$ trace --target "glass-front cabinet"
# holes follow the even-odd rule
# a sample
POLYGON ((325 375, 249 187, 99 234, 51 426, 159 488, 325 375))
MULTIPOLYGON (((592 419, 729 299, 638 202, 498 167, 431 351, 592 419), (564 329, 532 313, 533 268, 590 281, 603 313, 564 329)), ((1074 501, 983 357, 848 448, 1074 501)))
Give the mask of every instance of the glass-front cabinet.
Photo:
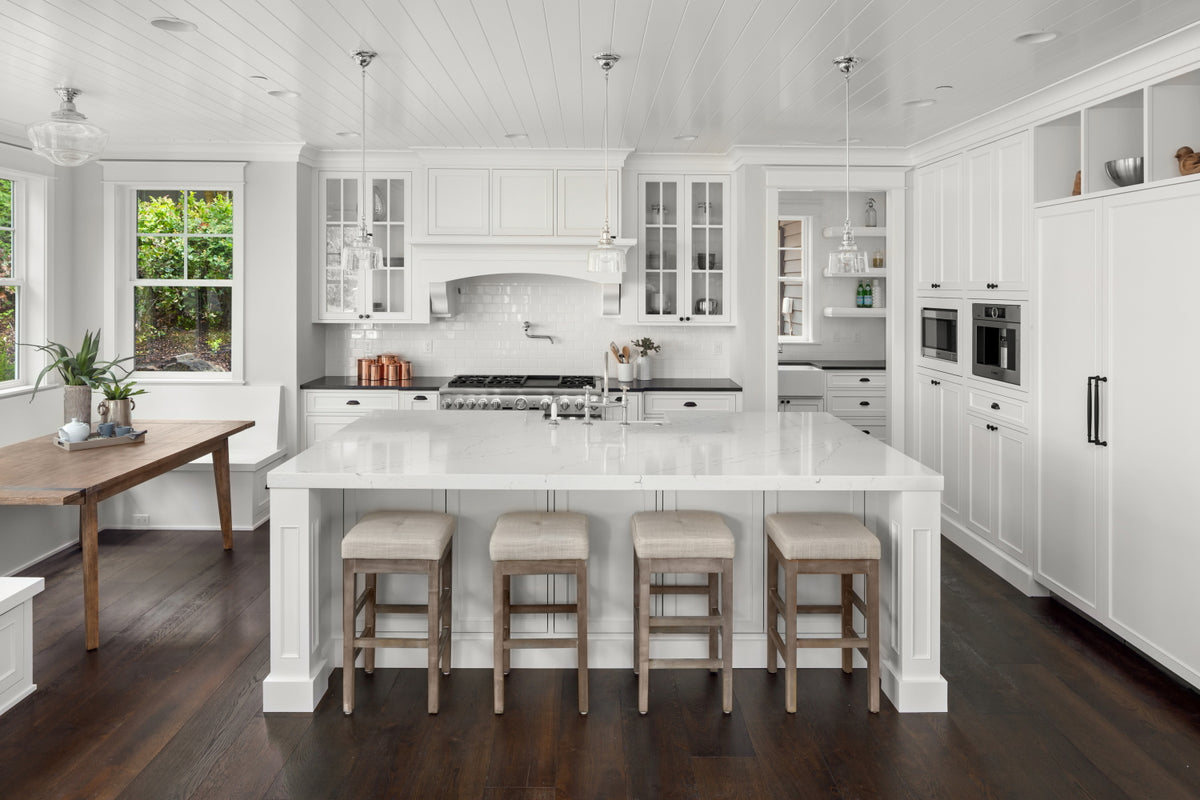
POLYGON ((727 324, 732 321, 730 295, 733 281, 730 272, 728 224, 730 220, 728 176, 646 176, 639 178, 640 237, 638 321, 644 323, 696 323, 727 324))
POLYGON ((382 263, 365 274, 342 268, 341 251, 344 243, 352 241, 358 233, 362 195, 359 188, 360 176, 356 173, 322 173, 319 188, 319 201, 323 222, 323 245, 319 254, 317 297, 317 321, 343 321, 360 320, 393 321, 410 319, 412 315, 411 288, 411 263, 406 218, 410 203, 410 182, 408 174, 396 173, 367 175, 370 192, 367 220, 372 232, 373 243, 382 250, 382 263))

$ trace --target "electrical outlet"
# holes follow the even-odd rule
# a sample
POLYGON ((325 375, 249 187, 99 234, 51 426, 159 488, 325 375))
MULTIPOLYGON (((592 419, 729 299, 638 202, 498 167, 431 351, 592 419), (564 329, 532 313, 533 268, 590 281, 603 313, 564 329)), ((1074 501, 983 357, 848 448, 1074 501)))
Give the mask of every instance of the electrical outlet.
POLYGON ((362 339, 364 335, 364 331, 360 329, 352 329, 350 332, 350 339, 362 339))
POLYGON ((365 338, 370 339, 378 339, 378 331, 374 329, 370 329, 365 331, 365 338))
POLYGON ((422 352, 425 354, 433 354, 433 340, 422 340, 422 352))
POLYGON ((719 340, 713 342, 712 351, 713 356, 719 356, 723 355, 723 343, 719 340))
POLYGON ((149 525, 150 519, 150 515, 143 513, 136 513, 132 515, 132 523, 135 525, 149 525))

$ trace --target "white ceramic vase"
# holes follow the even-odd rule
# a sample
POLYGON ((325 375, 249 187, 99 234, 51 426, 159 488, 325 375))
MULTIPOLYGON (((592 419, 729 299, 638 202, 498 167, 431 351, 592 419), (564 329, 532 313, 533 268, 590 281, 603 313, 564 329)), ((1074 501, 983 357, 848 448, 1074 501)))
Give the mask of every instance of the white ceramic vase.
POLYGON ((636 367, 637 379, 643 381, 650 380, 652 375, 652 363, 650 355, 648 354, 645 356, 640 356, 636 362, 636 367))
POLYGON ((617 363, 616 367, 617 375, 617 380, 622 383, 630 383, 634 381, 635 377, 635 365, 631 363, 617 363))

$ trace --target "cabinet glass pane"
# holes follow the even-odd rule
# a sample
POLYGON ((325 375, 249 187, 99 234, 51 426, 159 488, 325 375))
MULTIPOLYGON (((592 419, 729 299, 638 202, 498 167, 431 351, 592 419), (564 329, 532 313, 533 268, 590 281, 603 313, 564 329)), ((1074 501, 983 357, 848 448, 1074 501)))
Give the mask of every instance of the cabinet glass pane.
POLYGON ((696 315, 719 315, 725 312, 723 305, 723 283, 721 274, 717 272, 701 271, 695 271, 692 275, 692 296, 694 300, 691 312, 696 315))

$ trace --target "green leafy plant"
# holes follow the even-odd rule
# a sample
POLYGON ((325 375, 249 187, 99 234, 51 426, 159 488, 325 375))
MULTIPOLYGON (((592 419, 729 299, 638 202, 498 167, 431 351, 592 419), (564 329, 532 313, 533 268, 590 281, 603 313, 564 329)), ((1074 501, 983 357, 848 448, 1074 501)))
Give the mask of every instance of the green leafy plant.
POLYGON ((661 346, 656 344, 650 337, 644 337, 637 340, 633 340, 632 344, 639 349, 641 357, 646 357, 652 352, 660 352, 661 346))
POLYGON ((108 382, 118 380, 115 370, 119 368, 122 362, 131 360, 132 356, 106 361, 99 360, 100 329, 93 334, 86 330, 80 347, 73 351, 65 345, 51 341, 43 345, 21 344, 42 352, 50 357, 50 361, 37 376, 31 396, 32 400, 46 375, 56 370, 66 386, 87 386, 93 389, 98 389, 108 382))
POLYGON ((147 390, 143 388, 133 389, 137 381, 126 381, 122 378, 115 378, 106 381, 100 385, 100 389, 106 399, 111 400, 126 399, 138 395, 145 394, 147 390))

